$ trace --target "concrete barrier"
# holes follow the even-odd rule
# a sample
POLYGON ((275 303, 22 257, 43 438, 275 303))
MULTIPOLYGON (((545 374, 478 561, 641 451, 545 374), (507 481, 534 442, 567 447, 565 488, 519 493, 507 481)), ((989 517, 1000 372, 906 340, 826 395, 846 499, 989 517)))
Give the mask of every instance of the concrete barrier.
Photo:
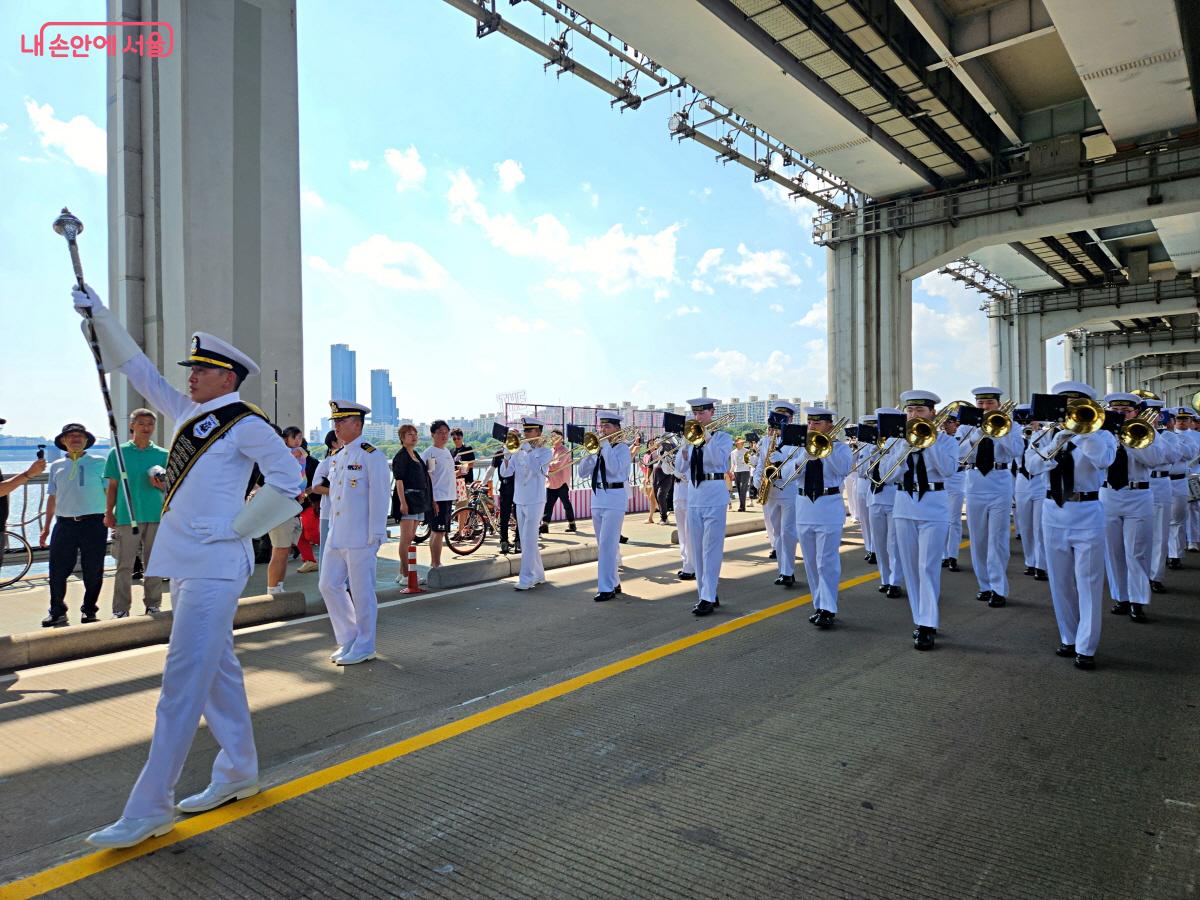
MULTIPOLYGON (((156 616, 134 616, 130 618, 0 636, 0 671, 10 671, 168 642, 173 618, 170 610, 156 616)), ((302 616, 306 613, 305 593, 297 591, 276 594, 241 598, 234 622, 236 628, 302 616)))
MULTIPOLYGON (((726 537, 741 535, 761 531, 765 531, 765 519, 756 519, 756 520, 727 523, 726 530, 726 537)), ((679 545, 678 529, 672 529, 670 540, 673 545, 679 545)))

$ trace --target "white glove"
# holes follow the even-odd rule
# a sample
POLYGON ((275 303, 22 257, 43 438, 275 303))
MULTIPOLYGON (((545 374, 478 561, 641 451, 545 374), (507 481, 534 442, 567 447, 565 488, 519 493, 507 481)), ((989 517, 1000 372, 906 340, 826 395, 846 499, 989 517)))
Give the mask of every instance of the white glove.
POLYGON ((224 522, 212 519, 199 519, 194 522, 193 527, 201 543, 210 543, 228 540, 242 540, 242 536, 237 533, 230 522, 224 522))
POLYGON ((85 284, 84 290, 80 290, 77 285, 73 286, 72 293, 73 302, 76 310, 81 315, 85 315, 85 310, 90 309, 94 312, 98 308, 105 308, 98 294, 89 286, 85 284))

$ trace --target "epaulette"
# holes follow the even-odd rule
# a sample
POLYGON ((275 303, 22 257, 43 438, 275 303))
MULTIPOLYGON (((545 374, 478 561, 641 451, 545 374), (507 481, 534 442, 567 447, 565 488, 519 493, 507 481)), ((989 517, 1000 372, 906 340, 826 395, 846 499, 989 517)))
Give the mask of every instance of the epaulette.
POLYGON ((240 401, 255 414, 269 421, 271 420, 262 409, 256 405, 248 401, 240 401))
POLYGON ((369 453, 371 452, 375 452, 376 448, 371 444, 366 442, 362 442, 360 446, 365 451, 369 453))

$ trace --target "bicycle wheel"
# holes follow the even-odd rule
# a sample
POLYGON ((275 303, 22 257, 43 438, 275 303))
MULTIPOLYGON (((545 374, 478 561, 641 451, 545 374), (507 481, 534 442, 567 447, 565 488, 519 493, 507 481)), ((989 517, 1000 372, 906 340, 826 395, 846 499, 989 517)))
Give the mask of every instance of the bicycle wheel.
POLYGON ((413 537, 413 544, 420 544, 427 540, 431 532, 431 524, 423 520, 418 524, 413 537))
POLYGON ((25 576, 32 564, 32 550, 29 544, 21 535, 11 532, 3 532, 0 538, 0 547, 3 551, 0 555, 0 588, 5 588, 15 583, 25 576))
POLYGON ((446 536, 446 543, 454 554, 466 556, 472 553, 482 545, 486 532, 486 521, 479 511, 464 504, 461 508, 457 507, 452 511, 452 525, 449 532, 446 536), (461 531, 456 526, 459 512, 464 513, 465 518, 461 531))

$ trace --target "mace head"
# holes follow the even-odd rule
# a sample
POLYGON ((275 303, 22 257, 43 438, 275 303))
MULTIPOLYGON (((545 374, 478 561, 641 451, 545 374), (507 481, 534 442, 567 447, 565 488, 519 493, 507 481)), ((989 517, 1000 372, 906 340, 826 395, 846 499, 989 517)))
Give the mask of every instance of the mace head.
POLYGON ((54 231, 71 241, 84 230, 83 223, 78 218, 71 214, 68 208, 64 207, 59 217, 54 221, 53 226, 54 231))

